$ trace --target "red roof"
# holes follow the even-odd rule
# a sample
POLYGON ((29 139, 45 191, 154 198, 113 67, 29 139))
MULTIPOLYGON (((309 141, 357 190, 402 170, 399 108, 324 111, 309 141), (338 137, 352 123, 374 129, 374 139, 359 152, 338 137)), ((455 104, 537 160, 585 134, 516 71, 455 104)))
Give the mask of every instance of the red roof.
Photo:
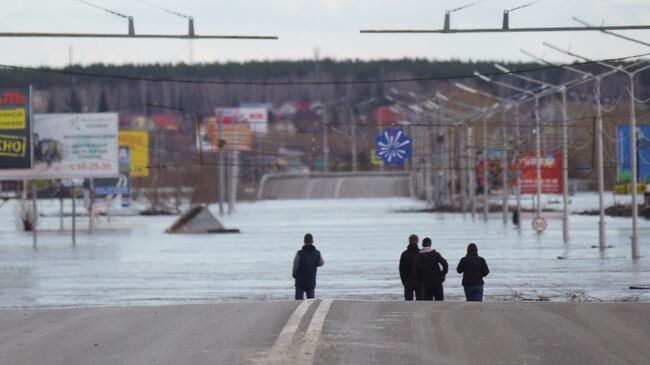
POLYGON ((174 131, 178 130, 178 120, 175 115, 161 114, 151 115, 151 119, 155 128, 170 130, 174 130, 174 131))
POLYGON ((373 111, 371 116, 374 122, 380 125, 386 125, 395 124, 406 119, 404 115, 395 111, 389 106, 380 106, 373 111))

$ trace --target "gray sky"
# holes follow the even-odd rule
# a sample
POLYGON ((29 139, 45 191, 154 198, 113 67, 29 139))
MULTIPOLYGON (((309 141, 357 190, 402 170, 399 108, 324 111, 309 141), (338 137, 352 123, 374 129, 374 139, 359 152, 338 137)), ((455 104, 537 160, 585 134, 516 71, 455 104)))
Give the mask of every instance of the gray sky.
MULTIPOLYGON (((546 41, 593 58, 606 59, 650 52, 649 48, 595 32, 534 33, 526 34, 477 34, 381 35, 359 34, 359 29, 398 28, 441 28, 445 11, 473 2, 473 0, 222 0, 146 0, 194 16, 197 34, 277 35, 281 39, 276 41, 193 40, 193 53, 195 62, 213 62, 313 58, 315 48, 319 48, 322 57, 365 59, 419 57, 431 59, 492 60, 524 61, 530 59, 518 51, 522 48, 554 60, 566 61, 570 59, 543 46, 541 42, 546 41)), ((0 64, 61 66, 69 63, 69 49, 72 45, 75 63, 120 63, 187 62, 189 58, 189 40, 127 40, 16 39, 0 38, 0 64)), ((0 31, 31 32, 84 32, 127 33, 126 20, 72 0, 1 0, 0 31)), ((604 22, 608 25, 641 25, 650 22, 650 0, 545 0, 532 6, 511 13, 510 27, 578 26, 570 17, 575 16, 594 23, 604 22)), ((135 0, 87 0, 96 4, 135 17, 136 33, 187 33, 186 20, 150 7, 135 0)), ((500 27, 502 11, 527 3, 532 0, 487 0, 452 14, 452 28, 500 27)), ((628 31, 623 33, 650 42, 650 31, 628 31)))

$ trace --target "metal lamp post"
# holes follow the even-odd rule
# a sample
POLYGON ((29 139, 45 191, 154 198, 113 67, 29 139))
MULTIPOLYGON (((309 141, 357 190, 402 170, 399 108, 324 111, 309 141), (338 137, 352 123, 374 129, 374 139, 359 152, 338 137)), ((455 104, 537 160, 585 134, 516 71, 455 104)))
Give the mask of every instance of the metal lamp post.
POLYGON ((536 198, 537 202, 536 207, 536 218, 541 217, 541 194, 542 190, 541 181, 541 146, 540 127, 539 104, 539 99, 542 93, 529 90, 505 83, 500 82, 474 71, 474 75, 485 81, 507 88, 524 93, 533 97, 534 101, 535 130, 536 152, 536 198))
POLYGON ((546 82, 522 75, 514 73, 502 65, 496 64, 494 66, 501 71, 509 74, 514 77, 553 89, 557 90, 561 94, 562 104, 562 152, 563 166, 562 183, 563 187, 562 191, 563 195, 563 240, 566 244, 569 240, 569 215, 568 192, 568 126, 567 103, 567 86, 584 79, 584 77, 576 79, 557 85, 546 82))
MULTIPOLYGON (((519 105, 524 102, 525 102, 528 97, 526 94, 522 95, 518 98, 512 99, 508 99, 497 96, 487 92, 475 89, 461 83, 456 82, 454 84, 457 88, 470 93, 487 97, 497 101, 506 105, 507 108, 514 108, 515 114, 515 122, 516 126, 515 133, 516 140, 520 141, 519 114, 519 105)), ((517 184, 515 193, 516 195, 516 210, 519 217, 521 216, 521 202, 520 183, 521 178, 520 165, 521 164, 517 163, 517 180, 516 178, 517 184)), ((507 202, 507 187, 504 186, 504 192, 503 203, 504 207, 503 212, 503 217, 504 225, 507 224, 507 217, 508 213, 507 202)), ((507 175, 507 160, 504 159, 504 177, 507 175)), ((503 129, 507 128, 504 115, 503 122, 503 129)), ((521 226, 519 223, 517 226, 518 231, 520 231, 521 226)), ((504 180, 504 185, 508 183, 505 177, 504 180)), ((504 135, 504 143, 508 143, 505 139, 505 132, 504 135)))
MULTIPOLYGON (((603 125, 602 116, 601 93, 601 83, 604 78, 622 70, 635 67, 644 62, 642 61, 633 64, 625 68, 616 68, 607 72, 596 75, 568 66, 565 66, 566 69, 585 75, 594 80, 595 85, 594 90, 597 107, 596 114, 596 153, 597 175, 599 198, 599 249, 601 253, 605 251, 606 247, 605 226, 604 186, 604 163, 603 140, 603 125)), ((589 59, 545 42, 543 42, 544 45, 554 50, 567 55, 590 61, 589 59)))

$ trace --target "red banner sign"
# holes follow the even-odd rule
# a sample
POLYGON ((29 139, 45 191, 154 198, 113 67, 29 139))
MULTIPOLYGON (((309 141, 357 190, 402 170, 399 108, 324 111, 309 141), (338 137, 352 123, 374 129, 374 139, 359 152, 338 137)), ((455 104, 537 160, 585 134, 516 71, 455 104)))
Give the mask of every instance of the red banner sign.
MULTIPOLYGON (((541 163, 542 193, 553 193, 557 194, 562 192, 562 155, 560 151, 546 151, 541 154, 541 163)), ((537 179, 536 176, 537 156, 535 152, 524 152, 521 158, 521 194, 534 194, 537 190, 536 183, 537 179)))

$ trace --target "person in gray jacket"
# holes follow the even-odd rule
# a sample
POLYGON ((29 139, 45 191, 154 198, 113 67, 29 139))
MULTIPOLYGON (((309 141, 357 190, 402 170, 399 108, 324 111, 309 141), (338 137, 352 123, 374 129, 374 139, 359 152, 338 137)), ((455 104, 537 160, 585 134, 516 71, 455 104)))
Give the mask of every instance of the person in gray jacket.
POLYGON ((315 292, 317 268, 325 264, 320 252, 313 246, 313 236, 308 232, 304 237, 304 246, 295 255, 293 263, 293 273, 292 275, 295 280, 295 300, 303 300, 306 293, 307 299, 314 299, 315 292))

